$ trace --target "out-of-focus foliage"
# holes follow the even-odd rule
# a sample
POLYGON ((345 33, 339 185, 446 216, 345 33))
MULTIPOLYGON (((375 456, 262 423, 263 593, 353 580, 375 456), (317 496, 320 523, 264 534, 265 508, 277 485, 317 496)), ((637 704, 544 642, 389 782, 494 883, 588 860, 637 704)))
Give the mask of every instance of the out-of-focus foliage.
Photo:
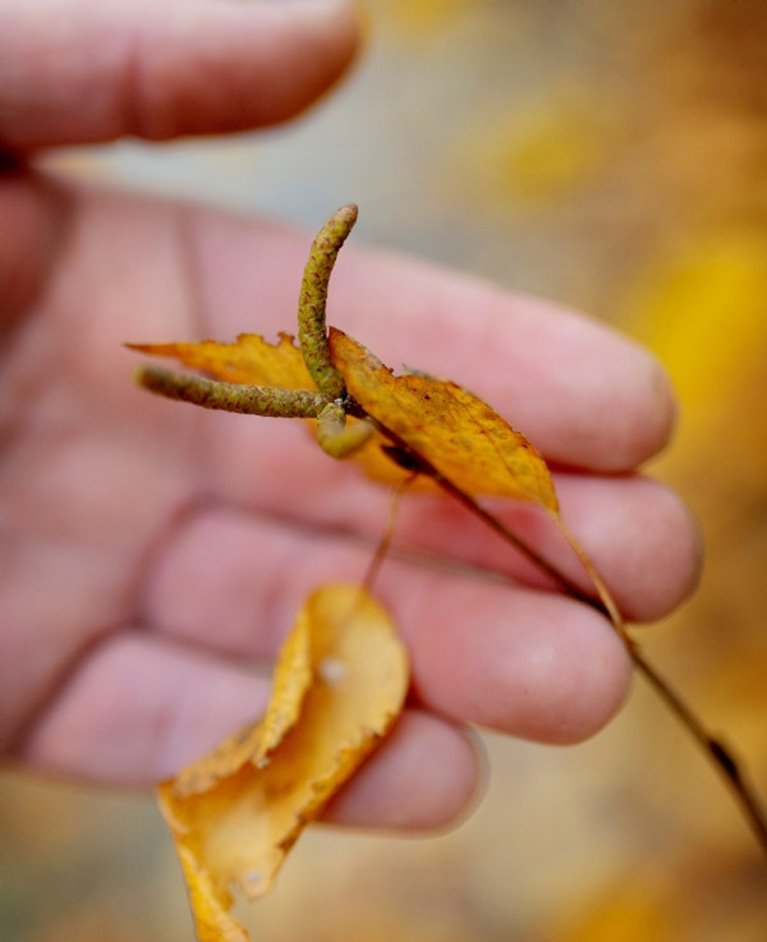
POLYGON ((407 39, 415 43, 426 41, 461 14, 466 8, 466 0, 389 0, 387 12, 387 16, 394 28, 402 39, 407 39))
POLYGON ((473 196, 499 211, 512 207, 533 212, 555 207, 558 200, 570 198, 589 185, 598 184, 599 175, 609 160, 615 125, 608 115, 601 115, 594 88, 569 86, 549 90, 546 94, 527 103, 524 109, 508 113, 487 114, 478 120, 475 132, 458 152, 461 163, 459 173, 466 178, 473 196))

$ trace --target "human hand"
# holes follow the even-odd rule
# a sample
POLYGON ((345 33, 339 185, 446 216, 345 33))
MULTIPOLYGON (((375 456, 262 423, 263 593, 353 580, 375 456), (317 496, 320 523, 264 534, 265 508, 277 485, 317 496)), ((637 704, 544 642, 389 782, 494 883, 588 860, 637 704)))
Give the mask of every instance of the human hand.
MULTIPOLYGON (((270 337, 293 326, 298 285, 311 235, 189 206, 90 189, 22 166, 0 177, 0 435, 4 445, 0 470, 0 747, 32 767, 95 781, 141 784, 166 776, 262 709, 269 684, 251 665, 271 657, 306 592, 323 581, 360 578, 386 518, 387 495, 317 449, 298 423, 211 413, 149 397, 128 382, 133 361, 121 342, 230 337, 245 329, 270 337)), ((565 519, 595 561, 628 617, 647 620, 667 612, 692 589, 700 560, 697 533, 680 501, 634 471, 665 444, 673 422, 673 402, 661 370, 647 354, 601 326, 533 299, 510 296, 477 281, 395 257, 364 253, 352 245, 341 254, 331 289, 329 318, 393 365, 403 360, 471 387, 531 438, 554 464, 565 519)), ((410 645, 414 680, 412 701, 396 731, 335 801, 329 815, 337 821, 412 828, 440 825, 463 809, 475 787, 478 759, 465 725, 473 723, 548 742, 570 742, 591 734, 610 718, 624 697, 631 670, 621 644, 598 612, 551 591, 511 550, 442 498, 406 498, 397 536, 425 554, 439 552, 460 562, 501 568, 519 581, 512 586, 391 559, 375 586, 410 645)), ((342 3, 251 4, 194 2, 118 5, 51 2, 0 11, 0 56, 10 77, 0 90, 0 140, 8 154, 24 155, 49 145, 111 139, 131 132, 151 139, 240 129, 285 119, 313 99, 342 72, 355 47, 354 23, 342 3), (48 34, 43 8, 66 28, 48 34)), ((500 510, 519 532, 576 579, 578 566, 528 507, 500 510)))

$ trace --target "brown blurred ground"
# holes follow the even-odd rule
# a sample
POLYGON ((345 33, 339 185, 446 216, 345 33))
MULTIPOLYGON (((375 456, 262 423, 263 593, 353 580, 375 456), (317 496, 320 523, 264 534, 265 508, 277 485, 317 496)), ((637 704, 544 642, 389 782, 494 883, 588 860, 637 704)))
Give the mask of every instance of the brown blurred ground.
MULTIPOLYGON (((702 522, 710 549, 703 587, 678 616, 644 634, 648 648, 714 725, 723 728, 767 794, 767 180, 767 6, 761 0, 626 4, 556 0, 376 0, 370 57, 348 86, 295 128, 223 145, 184 145, 149 154, 130 144, 61 161, 77 172, 207 197, 238 209, 274 211, 314 227, 336 205, 353 198, 363 207, 359 235, 488 275, 510 287, 537 291, 589 310, 649 343, 668 366, 682 398, 682 417, 676 446, 653 470, 682 489, 702 522)), ((589 744, 559 751, 489 737, 493 778, 481 810, 455 833, 425 842, 351 836, 317 829, 303 839, 272 897, 244 914, 259 940, 445 942, 472 940, 656 942, 756 942, 767 938, 767 890, 758 851, 719 783, 658 704, 638 683, 631 703, 615 724, 589 744)), ((6 776, 0 783, 0 936, 3 942, 149 942, 192 937, 183 892, 168 841, 150 802, 6 776)))

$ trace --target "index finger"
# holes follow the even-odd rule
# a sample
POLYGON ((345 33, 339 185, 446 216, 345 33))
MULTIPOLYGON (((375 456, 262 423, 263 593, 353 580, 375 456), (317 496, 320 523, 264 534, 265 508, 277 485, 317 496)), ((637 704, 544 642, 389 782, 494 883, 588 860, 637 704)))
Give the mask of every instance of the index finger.
POLYGON ((0 90, 0 148, 23 154, 48 146, 109 141, 129 134, 155 141, 186 135, 214 134, 245 130, 286 120, 308 106, 343 73, 355 53, 358 29, 353 8, 343 0, 319 0, 277 4, 176 0, 158 5, 150 0, 136 0, 129 4, 107 4, 86 0, 48 0, 44 3, 0 5, 0 60, 3 64, 3 81, 0 90))

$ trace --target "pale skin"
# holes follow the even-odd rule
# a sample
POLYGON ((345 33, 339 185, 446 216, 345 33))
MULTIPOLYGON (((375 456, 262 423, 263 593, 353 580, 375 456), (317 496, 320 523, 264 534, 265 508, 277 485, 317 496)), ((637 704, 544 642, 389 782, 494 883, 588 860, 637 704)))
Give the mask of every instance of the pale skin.
MULTIPOLYGON (((322 581, 361 578, 386 519, 388 496, 318 450, 297 421, 215 413, 151 396, 130 382, 136 359, 121 343, 232 337, 244 329, 271 337, 294 324, 297 289, 312 234, 181 204, 115 193, 45 174, 34 161, 45 148, 136 135, 151 139, 242 130, 285 120, 309 104, 345 71, 358 43, 355 19, 344 2, 266 4, 200 0, 111 5, 89 0, 51 0, 31 6, 18 0, 0 10, 0 148, 19 163, 0 178, 0 750, 24 767, 92 782, 144 786, 177 770, 262 709, 269 683, 251 664, 270 659, 306 592, 322 581)), ((392 364, 405 362, 470 386, 519 427, 562 472, 556 475, 565 518, 601 570, 627 617, 646 621, 672 610, 695 585, 701 557, 697 530, 679 498, 635 471, 670 440, 675 408, 664 373, 649 354, 581 316, 440 269, 349 245, 338 259, 328 317, 392 364)), ((442 827, 465 809, 476 789, 479 763, 470 723, 545 742, 576 742, 605 725, 625 698, 631 670, 621 644, 599 613, 546 588, 525 562, 444 498, 407 498, 397 535, 420 550, 502 568, 519 579, 508 587, 394 558, 380 573, 376 592, 393 612, 411 652, 414 682, 410 705, 394 735, 336 799, 328 816, 338 823, 407 828, 442 827)), ((529 509, 500 511, 529 541, 579 580, 577 564, 529 509)))

